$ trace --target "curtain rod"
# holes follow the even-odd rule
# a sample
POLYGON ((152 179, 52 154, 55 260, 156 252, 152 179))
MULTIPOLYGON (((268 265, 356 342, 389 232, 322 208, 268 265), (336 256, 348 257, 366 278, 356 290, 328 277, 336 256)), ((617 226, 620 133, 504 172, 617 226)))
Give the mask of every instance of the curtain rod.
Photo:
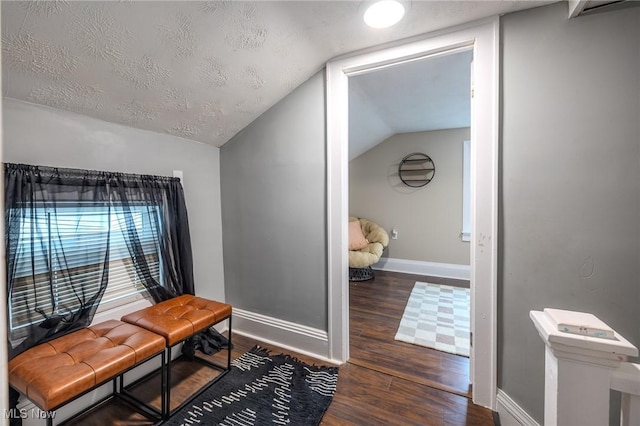
POLYGON ((86 169, 65 168, 59 167, 33 165, 21 163, 13 163, 5 162, 5 169, 16 170, 25 170, 37 173, 46 177, 77 178, 86 176, 95 177, 102 177, 106 178, 113 177, 117 177, 133 179, 152 179, 166 181, 180 181, 180 179, 172 176, 163 176, 144 174, 139 174, 119 172, 90 170, 86 169))

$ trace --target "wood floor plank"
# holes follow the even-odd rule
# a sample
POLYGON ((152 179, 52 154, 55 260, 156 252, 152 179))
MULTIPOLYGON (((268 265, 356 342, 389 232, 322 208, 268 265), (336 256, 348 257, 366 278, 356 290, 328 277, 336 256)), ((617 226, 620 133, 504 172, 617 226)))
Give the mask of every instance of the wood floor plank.
POLYGON ((372 426, 392 426, 423 425, 444 426, 443 417, 436 417, 434 416, 417 420, 404 417, 375 405, 375 402, 359 401, 350 401, 346 402, 338 399, 332 402, 331 411, 326 412, 328 416, 338 420, 334 423, 325 423, 324 418, 320 425, 335 425, 339 426, 346 422, 352 424, 372 426), (335 410, 339 417, 333 417, 330 413, 335 410))
POLYGON ((351 310, 350 319, 352 328, 360 330, 360 336, 385 341, 392 341, 399 326, 400 320, 391 320, 383 319, 378 315, 374 313, 368 312, 351 310))
MULTIPOLYGON (((403 392, 400 385, 379 387, 371 386, 372 379, 381 375, 375 371, 352 365, 348 365, 339 372, 343 376, 338 380, 343 380, 343 385, 347 390, 346 394, 352 406, 366 407, 368 411, 375 411, 379 416, 386 412, 385 422, 391 417, 405 424, 419 424, 427 419, 431 419, 431 424, 443 424, 444 408, 441 404, 434 404, 420 397, 422 392, 411 396, 413 400, 408 399, 409 392, 403 392)), ((405 381, 405 383, 414 383, 405 381)), ((395 379, 390 382, 394 383, 395 379)))

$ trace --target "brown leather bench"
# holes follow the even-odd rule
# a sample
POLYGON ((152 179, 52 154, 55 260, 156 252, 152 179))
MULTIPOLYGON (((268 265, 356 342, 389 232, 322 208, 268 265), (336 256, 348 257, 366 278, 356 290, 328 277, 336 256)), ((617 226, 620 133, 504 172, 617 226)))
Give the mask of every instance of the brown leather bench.
MULTIPOLYGON (((64 405, 109 381, 114 381, 113 393, 106 398, 116 396, 132 404, 149 416, 162 417, 163 413, 145 404, 124 390, 122 374, 160 354, 162 358, 162 370, 165 365, 165 338, 138 326, 115 320, 110 320, 105 322, 76 331, 33 347, 13 358, 8 364, 9 384, 28 398, 41 409, 45 411, 54 410, 64 405)), ((48 424, 52 424, 53 419, 47 419, 48 424)), ((163 379, 161 386, 166 386, 163 379)))
MULTIPOLYGON (((221 371, 214 381, 219 379, 230 370, 231 362, 231 321, 232 309, 231 305, 214 301, 191 295, 182 295, 156 304, 150 307, 123 316, 121 320, 147 329, 164 337, 167 349, 166 362, 166 395, 164 399, 166 406, 162 409, 168 419, 172 411, 170 407, 171 369, 172 348, 195 334, 208 328, 224 320, 228 320, 229 342, 227 353, 227 366, 222 366, 196 356, 197 361, 221 371)), ((173 411, 182 407, 207 387, 205 387, 193 395, 173 411)))

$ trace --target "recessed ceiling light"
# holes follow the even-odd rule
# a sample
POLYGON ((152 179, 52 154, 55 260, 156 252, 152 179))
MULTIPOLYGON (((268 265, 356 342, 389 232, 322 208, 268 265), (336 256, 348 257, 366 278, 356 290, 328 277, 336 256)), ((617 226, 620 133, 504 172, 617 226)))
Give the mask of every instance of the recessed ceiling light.
POLYGON ((404 6, 399 2, 395 0, 382 0, 371 5, 366 11, 364 15, 364 20, 367 25, 374 28, 385 28, 394 25, 402 19, 405 11, 404 6))

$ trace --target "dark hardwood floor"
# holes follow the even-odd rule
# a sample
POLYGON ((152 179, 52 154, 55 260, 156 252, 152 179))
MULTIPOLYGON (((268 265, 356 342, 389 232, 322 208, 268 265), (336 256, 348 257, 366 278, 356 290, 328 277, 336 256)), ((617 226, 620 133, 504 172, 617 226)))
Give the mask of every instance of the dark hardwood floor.
POLYGON ((468 281, 380 271, 376 271, 374 280, 350 283, 350 356, 349 363, 382 372, 414 382, 471 398, 471 387, 469 377, 469 358, 394 340, 401 319, 407 302, 416 281, 469 288, 468 281))
MULTIPOLYGON (((351 284, 351 360, 340 367, 338 386, 332 402, 324 416, 321 426, 363 425, 440 425, 444 426, 463 425, 494 425, 493 413, 488 409, 474 405, 468 396, 468 359, 402 343, 399 350, 393 340, 400 318, 414 282, 425 277, 389 273, 377 271, 375 280, 351 284)), ((218 373, 195 362, 176 362, 172 371, 172 407, 176 406, 211 380, 218 373)), ((113 401, 70 423, 74 425, 148 425, 153 423, 135 412, 127 405, 117 400, 113 401)), ((288 353, 308 363, 323 364, 314 358, 239 335, 234 334, 232 357, 236 358, 257 344, 268 348, 274 353, 288 353)), ((131 391, 141 399, 159 407, 159 376, 152 376, 131 391)), ((428 282, 439 282, 451 285, 465 285, 463 283, 429 278, 428 282)), ((208 358, 220 363, 226 353, 220 353, 208 358)))
MULTIPOLYGON (((398 425, 440 425, 444 426, 465 425, 481 426, 494 424, 491 411, 473 404, 470 399, 398 377, 350 363, 346 363, 340 367, 338 386, 332 402, 324 416, 321 425, 326 426, 361 425, 398 425)), ((172 370, 175 380, 172 384, 172 407, 179 405, 186 397, 208 383, 218 373, 195 362, 177 362, 172 370)), ((67 424, 87 426, 118 425, 151 425, 152 422, 134 411, 127 405, 117 400, 112 401, 82 417, 67 424)), ((317 359, 272 345, 262 344, 258 341, 234 334, 234 349, 231 355, 236 358, 257 344, 267 347, 274 353, 288 353, 308 363, 321 364, 317 359)), ((158 377, 152 377, 131 391, 143 400, 159 407, 158 377)), ((219 361, 220 355, 211 358, 219 361)))

